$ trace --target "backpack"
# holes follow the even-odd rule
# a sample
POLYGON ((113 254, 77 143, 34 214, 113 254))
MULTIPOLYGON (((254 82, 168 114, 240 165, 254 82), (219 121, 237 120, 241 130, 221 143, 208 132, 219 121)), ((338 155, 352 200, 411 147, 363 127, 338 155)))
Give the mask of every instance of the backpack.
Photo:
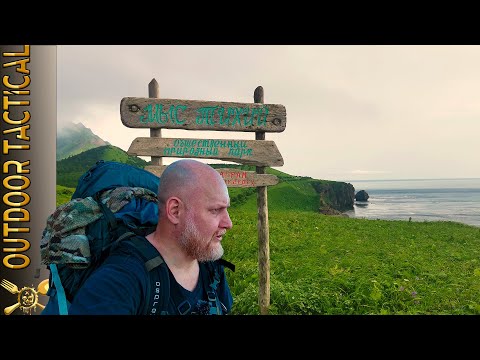
MULTIPOLYGON (((50 269, 49 288, 49 302, 56 303, 60 314, 68 314, 68 307, 84 282, 104 261, 120 241, 140 253, 150 277, 146 300, 141 314, 164 314, 170 295, 168 268, 157 250, 144 237, 154 231, 158 221, 158 204, 157 195, 159 178, 146 170, 122 163, 100 160, 80 177, 76 189, 69 202, 58 207, 48 218, 40 243, 41 261, 50 269), (162 290, 157 289, 160 283, 162 290)), ((220 314, 224 311, 216 294, 221 266, 226 266, 234 270, 233 264, 221 259, 207 264, 210 275, 209 283, 211 290, 208 294, 210 306, 209 314, 220 314)), ((183 311, 179 308, 179 313, 187 313, 183 311)))

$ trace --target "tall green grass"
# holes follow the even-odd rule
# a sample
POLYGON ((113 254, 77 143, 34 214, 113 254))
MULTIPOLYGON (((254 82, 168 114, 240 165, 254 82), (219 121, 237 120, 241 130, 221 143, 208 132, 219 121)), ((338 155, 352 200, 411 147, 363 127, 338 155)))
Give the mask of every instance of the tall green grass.
MULTIPOLYGON (((281 183, 268 188, 270 265, 270 303, 269 314, 293 315, 326 314, 480 314, 480 228, 452 222, 418 222, 374 220, 329 216, 318 213, 318 196, 309 182, 294 181, 281 183)), ((234 225, 224 238, 225 258, 236 265, 236 272, 226 271, 234 299, 233 314, 259 314, 258 289, 258 245, 256 189, 229 188, 232 205, 229 211, 234 225)), ((70 200, 74 189, 57 186, 57 206, 70 200)))
MULTIPOLYGON (((270 279, 270 314, 295 315, 322 314, 480 314, 480 228, 449 222, 413 222, 359 219, 335 217, 304 211, 274 211, 269 211, 270 279)), ((234 298, 233 314, 259 314, 258 297, 258 241, 256 212, 231 209, 230 213, 234 226, 224 238, 225 258, 236 265, 236 272, 226 271, 234 298)))
POLYGON ((71 200, 71 198, 75 190, 74 188, 71 188, 59 185, 56 185, 56 205, 57 207, 71 200))

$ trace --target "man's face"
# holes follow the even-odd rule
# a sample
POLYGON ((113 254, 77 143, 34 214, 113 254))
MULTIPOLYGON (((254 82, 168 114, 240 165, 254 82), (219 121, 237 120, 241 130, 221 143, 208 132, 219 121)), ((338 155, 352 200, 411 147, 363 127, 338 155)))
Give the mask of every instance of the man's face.
POLYGON ((184 228, 181 235, 181 243, 188 255, 193 257, 200 261, 217 260, 223 255, 223 248, 221 244, 222 236, 233 226, 227 210, 230 204, 228 192, 226 186, 220 182, 215 183, 204 186, 196 192, 186 201, 186 211, 184 219, 184 228))

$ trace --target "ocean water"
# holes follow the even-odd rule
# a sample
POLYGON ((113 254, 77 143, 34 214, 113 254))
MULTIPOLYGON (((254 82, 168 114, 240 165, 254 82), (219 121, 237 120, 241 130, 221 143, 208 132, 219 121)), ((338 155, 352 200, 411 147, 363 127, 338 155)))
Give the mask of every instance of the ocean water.
POLYGON ((364 189, 369 195, 368 201, 362 202, 354 201, 354 210, 346 212, 350 217, 373 219, 399 220, 424 221, 454 221, 480 227, 480 179, 440 179, 408 180, 357 180, 347 181, 355 187, 355 193, 364 189))

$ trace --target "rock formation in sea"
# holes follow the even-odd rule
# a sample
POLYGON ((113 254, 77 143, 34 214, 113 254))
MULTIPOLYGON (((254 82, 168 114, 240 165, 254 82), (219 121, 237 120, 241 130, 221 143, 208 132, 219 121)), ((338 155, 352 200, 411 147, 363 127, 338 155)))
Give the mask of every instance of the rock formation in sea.
POLYGON ((369 194, 364 190, 359 190, 355 195, 355 200, 358 201, 368 201, 369 197, 369 194))

